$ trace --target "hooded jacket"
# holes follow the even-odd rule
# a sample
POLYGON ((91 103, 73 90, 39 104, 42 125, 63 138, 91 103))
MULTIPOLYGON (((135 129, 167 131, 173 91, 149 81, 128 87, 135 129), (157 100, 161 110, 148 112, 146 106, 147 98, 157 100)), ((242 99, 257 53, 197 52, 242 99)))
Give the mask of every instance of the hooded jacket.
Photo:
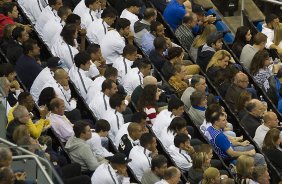
POLYGON ((206 44, 202 47, 200 54, 199 52, 198 54, 197 63, 201 68, 202 70, 206 71, 206 68, 209 62, 213 56, 216 51, 211 47, 206 44))
POLYGON ((5 25, 10 24, 15 24, 15 23, 12 18, 9 17, 4 15, 5 14, 0 14, 0 35, 1 39, 3 35, 3 30, 5 26, 5 25))
POLYGON ((86 171, 88 170, 93 171, 101 164, 97 159, 96 155, 91 150, 90 146, 83 140, 74 136, 67 141, 65 148, 68 152, 70 156, 71 161, 77 163, 81 165, 81 167, 82 171, 86 171))

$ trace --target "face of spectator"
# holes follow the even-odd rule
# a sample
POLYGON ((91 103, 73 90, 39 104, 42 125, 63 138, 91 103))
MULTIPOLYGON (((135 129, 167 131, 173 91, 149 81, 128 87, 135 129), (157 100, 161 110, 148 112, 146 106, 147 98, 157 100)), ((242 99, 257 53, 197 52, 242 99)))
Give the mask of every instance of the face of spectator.
POLYGON ((142 73, 144 76, 145 77, 150 75, 151 71, 151 65, 147 65, 147 67, 143 68, 142 69, 142 73))
POLYGON ((122 30, 122 35, 126 37, 129 35, 130 31, 130 26, 125 27, 123 30, 122 28, 123 32, 122 30))
POLYGON ((270 178, 268 171, 266 169, 265 173, 263 173, 260 177, 259 175, 258 182, 258 183, 269 184, 270 184, 270 180, 269 182, 270 178))
POLYGON ((101 131, 100 136, 103 137, 107 137, 108 136, 108 132, 110 131, 101 131))
POLYGON ((55 5, 52 7, 57 11, 58 11, 60 7, 64 6, 63 5, 62 0, 57 0, 55 5))
POLYGON ((68 81, 69 83, 69 77, 67 73, 68 72, 64 72, 64 74, 62 76, 60 81, 58 82, 63 86, 68 86, 69 85, 68 81))
POLYGON ((38 44, 34 44, 33 47, 33 49, 31 55, 36 57, 40 55, 40 46, 39 48, 38 44))
POLYGON ((16 72, 15 71, 13 72, 8 74, 7 78, 9 81, 10 82, 14 81, 16 76, 16 72))
POLYGON ((29 35, 27 31, 25 29, 21 34, 21 42, 24 42, 28 40, 29 39, 29 35))
POLYGON ((105 21, 109 26, 113 25, 116 19, 116 17, 107 17, 106 16, 105 21))
POLYGON ((218 118, 220 119, 215 122, 218 127, 222 129, 226 127, 227 122, 226 117, 225 115, 221 116, 218 118))
POLYGON ((223 45, 222 39, 218 39, 220 40, 217 40, 215 44, 211 44, 214 45, 214 49, 217 51, 222 49, 222 45, 223 45))
POLYGON ((177 109, 173 109, 173 114, 178 117, 182 116, 184 112, 184 106, 182 106, 177 109))
POLYGON ((195 88, 196 90, 201 92, 205 92, 207 86, 206 81, 206 80, 201 78, 199 82, 196 84, 195 83, 195 88))
POLYGON ((18 17, 18 13, 19 13, 16 6, 14 6, 12 12, 8 12, 8 16, 12 18, 13 19, 19 18, 18 17))
POLYGON ((207 97, 206 97, 202 99, 199 105, 201 107, 207 107, 207 97))
POLYGON ((127 57, 127 59, 131 61, 135 61, 136 60, 138 56, 137 51, 131 54, 128 54, 127 57))
POLYGON ((165 29, 163 25, 159 25, 157 28, 156 32, 156 36, 159 37, 165 37, 165 29))
POLYGON ((258 101, 257 103, 256 101, 256 106, 251 113, 255 116, 258 117, 262 117, 264 113, 265 111, 266 113, 267 108, 262 102, 258 101))
POLYGON ((22 124, 26 124, 30 119, 30 115, 28 111, 27 110, 26 108, 23 112, 23 114, 19 119, 18 117, 19 120, 22 124))
POLYGON ((228 66, 230 58, 227 56, 225 57, 221 60, 219 60, 219 66, 224 69, 228 66))
POLYGON ((116 83, 117 81, 117 77, 119 76, 115 75, 113 75, 108 78, 116 83))
POLYGON ((271 118, 268 123, 269 127, 272 128, 276 128, 278 125, 279 121, 276 114, 274 112, 271 118))
POLYGON ((250 33, 250 29, 245 36, 247 42, 248 41, 249 42, 251 40, 252 36, 251 31, 250 33))
POLYGON ((142 127, 141 125, 137 127, 139 128, 134 132, 133 131, 133 136, 134 140, 136 140, 140 139, 141 135, 143 134, 142 127))
POLYGON ((275 19, 273 19, 273 21, 271 23, 272 28, 273 28, 277 25, 279 24, 279 18, 275 19))
POLYGON ((247 76, 243 76, 245 77, 240 78, 237 85, 238 86, 244 89, 246 89, 249 83, 249 80, 247 76))
POLYGON ((161 90, 157 88, 156 97, 156 101, 158 101, 161 94, 161 90))
POLYGON ((27 109, 28 111, 32 111, 34 107, 35 103, 31 95, 30 95, 26 97, 24 105, 27 109))
POLYGON ((120 108, 120 112, 124 112, 126 109, 127 105, 125 104, 125 100, 123 100, 119 108, 120 108))
POLYGON ((12 162, 12 154, 10 151, 7 156, 7 159, 6 160, 2 160, 4 161, 0 163, 2 167, 10 167, 12 162))
POLYGON ((117 93, 118 89, 116 84, 114 83, 112 83, 112 89, 111 87, 109 95, 111 96, 117 93))
POLYGON ((91 63, 90 60, 88 61, 83 65, 81 65, 81 69, 85 71, 89 71, 91 63))
POLYGON ((101 9, 101 2, 98 0, 96 1, 92 4, 89 6, 92 11, 93 9, 93 11, 101 9))
POLYGON ((101 49, 99 48, 97 52, 93 53, 90 54, 91 59, 93 62, 96 61, 101 61, 102 56, 101 51, 101 49))
POLYGON ((62 116, 64 115, 65 108, 64 101, 62 100, 60 100, 59 105, 56 109, 55 107, 55 113, 62 116))
POLYGON ((167 168, 167 164, 163 164, 162 166, 158 168, 157 166, 154 171, 155 171, 156 175, 162 178, 164 175, 164 173, 167 168))
POLYGON ((271 64, 270 61, 270 59, 268 57, 264 62, 264 66, 267 67, 271 64))
POLYGON ((155 137, 154 137, 151 144, 149 144, 148 150, 149 150, 153 152, 158 148, 156 148, 157 146, 157 142, 155 137))
POLYGON ((83 139, 85 140, 89 140, 92 136, 92 132, 91 131, 90 126, 86 126, 84 130, 84 133, 81 134, 83 139))

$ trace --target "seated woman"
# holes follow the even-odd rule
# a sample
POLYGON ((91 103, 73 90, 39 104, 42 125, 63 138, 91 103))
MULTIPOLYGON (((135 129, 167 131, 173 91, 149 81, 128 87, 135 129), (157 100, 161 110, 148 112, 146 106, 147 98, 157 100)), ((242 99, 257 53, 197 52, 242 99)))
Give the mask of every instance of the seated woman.
POLYGON ((228 66, 231 61, 231 56, 229 52, 225 50, 220 50, 216 52, 208 64, 206 69, 206 73, 209 78, 213 81, 215 81, 215 80, 221 72, 223 72, 226 67, 228 66))
POLYGON ((233 51, 237 57, 238 58, 240 58, 241 53, 244 46, 249 43, 252 37, 251 33, 249 28, 245 26, 240 26, 239 28, 238 26, 236 33, 232 48, 233 51))
POLYGON ((185 67, 180 64, 176 64, 174 67, 174 75, 170 77, 169 81, 167 82, 177 91, 175 92, 181 96, 184 91, 188 86, 187 82, 185 80, 191 77, 191 75, 186 75, 184 70, 186 70, 183 68, 185 67))
POLYGON ((248 114, 248 112, 245 108, 245 107, 248 101, 249 102, 252 98, 252 94, 247 91, 243 91, 240 95, 238 99, 235 103, 235 108, 236 114, 240 121, 247 112, 248 114))
POLYGON ((210 167, 210 162, 211 160, 207 153, 201 152, 197 152, 199 153, 194 154, 192 158, 193 165, 190 169, 188 173, 188 179, 191 184, 198 184, 203 178, 203 174, 205 170, 209 167, 210 167))
POLYGON ((250 183, 255 183, 252 179, 252 175, 254 167, 254 158, 246 155, 242 155, 238 157, 236 165, 236 172, 237 176, 236 179, 239 184, 250 183))
POLYGON ((254 78, 257 84, 262 88, 267 89, 269 88, 269 84, 268 80, 273 74, 277 74, 278 71, 280 67, 280 64, 273 64, 272 70, 268 67, 272 64, 271 63, 269 59, 269 55, 267 51, 265 50, 261 50, 263 51, 259 51, 255 54, 250 66, 250 74, 253 75, 254 78))
POLYGON ((279 148, 279 147, 281 140, 281 135, 280 137, 281 131, 276 128, 272 128, 274 129, 269 130, 266 135, 264 139, 262 150, 264 153, 275 167, 276 167, 281 174, 282 171, 282 152, 279 148))
POLYGON ((276 25, 274 29, 274 39, 273 41, 275 45, 281 48, 282 48, 282 24, 280 23, 276 25))

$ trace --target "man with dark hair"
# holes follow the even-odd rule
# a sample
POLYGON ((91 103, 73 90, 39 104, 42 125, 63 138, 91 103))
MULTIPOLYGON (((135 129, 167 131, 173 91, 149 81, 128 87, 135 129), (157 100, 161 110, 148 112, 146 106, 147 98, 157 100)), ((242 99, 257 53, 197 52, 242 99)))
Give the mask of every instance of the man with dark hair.
POLYGON ((115 61, 122 53, 126 43, 125 41, 126 39, 129 44, 133 44, 133 41, 134 37, 131 31, 130 30, 130 21, 126 19, 122 18, 121 18, 116 21, 116 29, 108 31, 103 39, 100 44, 103 57, 106 59, 106 64, 111 65, 115 62, 115 61))
POLYGON ((86 142, 88 140, 92 137, 92 133, 90 127, 88 123, 82 121, 78 121, 73 127, 74 135, 73 137, 69 138, 64 148, 68 151, 71 161, 80 164, 82 172, 89 175, 93 173, 94 171, 102 162, 98 161, 99 159, 94 152, 93 153, 90 147, 86 142))
POLYGON ((95 98, 91 97, 87 98, 87 102, 88 102, 90 108, 94 114, 99 120, 105 112, 111 109, 111 108, 109 104, 109 98, 113 95, 118 91, 116 83, 109 79, 107 79, 103 82, 102 86, 102 90, 98 92, 95 96, 95 98))
POLYGON ((206 68, 209 62, 213 56, 215 52, 222 49, 223 42, 222 44, 223 33, 218 32, 210 34, 207 38, 207 42, 206 43, 199 52, 197 60, 197 64, 201 67, 202 70, 206 71, 206 68))
POLYGON ((97 120, 95 124, 95 132, 92 132, 92 138, 86 141, 90 146, 91 150, 97 154, 97 155, 103 157, 103 158, 114 155, 110 152, 109 151, 101 145, 103 141, 108 142, 107 137, 111 127, 108 121, 103 119, 99 119, 101 120, 97 120))
POLYGON ((81 24, 82 28, 86 29, 93 21, 99 19, 101 16, 100 10, 101 8, 101 4, 100 0, 84 0, 84 2, 87 8, 83 14, 81 16, 80 14, 82 23, 81 24))
POLYGON ((180 182, 181 173, 179 169, 175 167, 169 167, 169 168, 165 170, 164 174, 164 178, 160 181, 155 183, 156 184, 161 184, 166 183, 171 184, 175 184, 180 182))
POLYGON ((132 94, 136 87, 143 84, 143 78, 150 75, 151 69, 151 64, 149 60, 145 59, 139 59, 135 61, 133 65, 138 66, 136 67, 131 69, 124 77, 122 82, 121 83, 123 86, 127 94, 132 94))
POLYGON ((129 163, 129 166, 133 171, 139 181, 141 181, 141 179, 145 171, 150 168, 152 158, 158 154, 158 151, 156 147, 157 145, 156 138, 150 133, 144 133, 140 138, 140 146, 136 146, 132 148, 130 152, 129 157, 132 161, 133 162, 129 163))
POLYGON ((23 43, 23 55, 19 57, 19 58, 16 63, 16 71, 18 76, 28 90, 31 88, 32 84, 37 76, 41 72, 42 68, 38 62, 38 58, 40 54, 40 49, 36 41, 31 39, 29 39, 23 43))
POLYGON ((141 180, 141 183, 144 184, 150 184, 155 183, 159 181, 164 177, 164 173, 167 168, 167 160, 165 156, 163 155, 157 155, 153 157, 151 161, 151 169, 146 171, 145 172, 141 180))
POLYGON ((134 32, 134 27, 135 21, 136 23, 139 19, 137 15, 139 14, 140 9, 142 6, 141 2, 138 0, 130 0, 126 2, 126 7, 122 12, 120 16, 120 18, 125 18, 129 20, 130 22, 130 28, 131 32, 135 33, 134 32))
POLYGON ((97 19, 95 20, 91 23, 89 25, 87 28, 87 36, 90 42, 93 43, 100 45, 107 32, 111 30, 117 17, 117 13, 115 9, 111 7, 106 7, 108 8, 104 9, 101 15, 101 19, 97 19))
POLYGON ((127 73, 130 72, 132 66, 134 61, 138 58, 137 49, 134 45, 129 44, 124 47, 122 56, 121 56, 118 58, 116 60, 113 64, 113 68, 114 67, 117 69, 118 73, 118 77, 117 79, 119 83, 122 81, 127 73))
MULTIPOLYGON (((97 69, 98 69, 100 74, 103 75, 104 75, 106 69, 105 60, 102 56, 101 52, 100 45, 96 44, 89 44, 86 50, 86 52, 90 55, 92 63, 94 63, 95 64, 97 69)), ((96 77, 92 77, 92 80, 96 80, 94 79, 98 77, 99 76, 94 76, 96 77)), ((91 71, 91 68, 90 69, 91 71)))
POLYGON ((29 39, 29 35, 27 31, 22 27, 18 26, 19 27, 14 28, 12 32, 12 35, 13 41, 9 43, 7 47, 7 51, 6 55, 9 60, 10 63, 15 64, 19 57, 22 55, 23 51, 23 46, 22 48, 23 43, 29 39))
POLYGON ((168 61, 165 56, 164 53, 166 51, 167 47, 167 43, 165 37, 156 37, 154 40, 153 45, 154 43, 154 49, 150 52, 149 57, 152 62, 154 66, 155 67, 156 67, 158 71, 162 71, 161 70, 165 62, 169 62, 168 61))

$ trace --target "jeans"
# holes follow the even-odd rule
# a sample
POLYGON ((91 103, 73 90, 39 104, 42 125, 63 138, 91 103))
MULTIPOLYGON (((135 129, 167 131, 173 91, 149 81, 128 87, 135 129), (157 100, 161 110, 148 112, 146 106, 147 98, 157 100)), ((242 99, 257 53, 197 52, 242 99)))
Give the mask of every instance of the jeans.
MULTIPOLYGON (((256 153, 253 157, 255 162, 255 166, 260 165, 266 165, 266 163, 263 155, 259 153, 256 153)), ((245 151, 249 151, 254 149, 254 146, 252 145, 249 145, 245 146, 235 146, 234 149, 236 151, 244 152, 245 151)))

